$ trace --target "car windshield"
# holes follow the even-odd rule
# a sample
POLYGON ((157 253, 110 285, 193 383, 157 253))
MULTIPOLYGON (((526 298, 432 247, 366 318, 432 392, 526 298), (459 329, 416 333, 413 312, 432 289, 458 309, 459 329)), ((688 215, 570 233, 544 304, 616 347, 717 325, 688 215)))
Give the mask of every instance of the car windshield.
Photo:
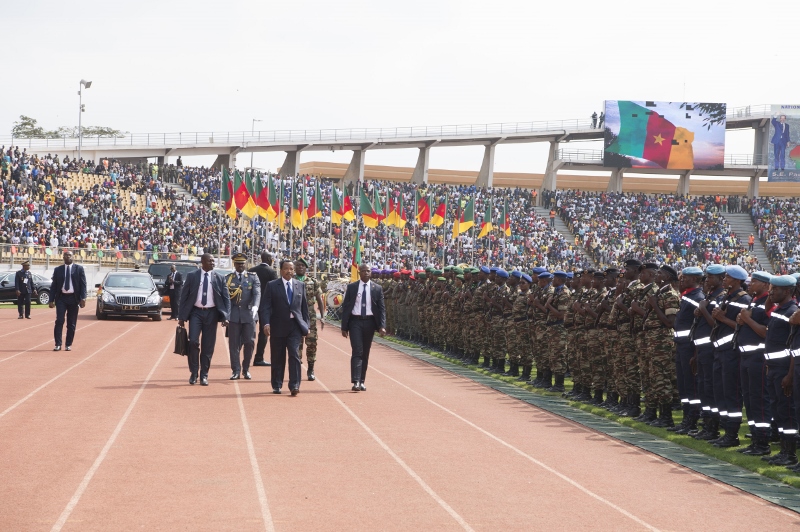
MULTIPOLYGON (((157 264, 151 264, 148 269, 148 273, 155 278, 167 278, 171 271, 170 268, 172 264, 166 263, 161 263, 157 264)), ((184 275, 198 268, 191 264, 175 264, 176 270, 184 275)))
POLYGON ((126 288, 149 289, 155 289, 151 279, 147 276, 139 275, 111 275, 106 279, 105 288, 126 288))

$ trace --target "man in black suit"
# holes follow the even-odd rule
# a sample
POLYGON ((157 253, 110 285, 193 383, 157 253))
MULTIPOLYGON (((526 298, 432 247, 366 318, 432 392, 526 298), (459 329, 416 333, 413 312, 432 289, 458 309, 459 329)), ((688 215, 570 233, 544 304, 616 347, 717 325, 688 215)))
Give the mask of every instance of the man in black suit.
POLYGON ((26 260, 22 264, 22 269, 16 272, 15 277, 15 286, 19 316, 19 319, 31 319, 30 315, 31 307, 31 298, 35 293, 35 289, 30 271, 30 262, 26 260))
POLYGON ((227 327, 230 315, 230 295, 221 276, 214 272, 214 257, 207 253, 201 256, 201 268, 188 274, 183 288, 180 293, 179 312, 179 324, 182 328, 189 320, 187 359, 191 374, 189 383, 194 385, 198 378, 198 365, 201 386, 208 386, 208 374, 216 340, 217 322, 221 322, 223 327, 227 327))
MULTIPOLYGON (((255 266, 248 271, 257 274, 262 291, 266 287, 269 282, 279 278, 272 266, 274 260, 269 252, 264 251, 260 253, 261 263, 255 266)), ((253 366, 270 366, 270 362, 264 360, 264 356, 267 343, 268 337, 263 331, 263 327, 258 327, 258 340, 253 366)))
POLYGON ((87 284, 84 269, 79 265, 73 263, 73 254, 69 251, 64 251, 63 256, 64 264, 55 268, 52 279, 50 308, 56 308, 57 312, 54 330, 54 336, 55 344, 54 351, 60 351, 62 344, 62 334, 66 316, 67 333, 65 350, 70 351, 74 339, 79 306, 84 309, 87 295, 87 284))
POLYGON ((306 292, 304 283, 295 279, 293 261, 283 259, 280 264, 281 278, 269 282, 263 290, 259 312, 264 334, 272 337, 270 343, 272 387, 275 394, 280 394, 285 372, 287 349, 289 360, 289 386, 292 396, 298 395, 301 379, 301 362, 299 352, 301 337, 307 336, 309 329, 309 315, 306 292))
POLYGON ((353 384, 352 391, 366 391, 365 382, 370 350, 374 335, 377 330, 381 338, 386 334, 385 325, 386 321, 383 291, 381 286, 375 283, 370 283, 371 271, 369 266, 362 263, 359 267, 360 280, 349 284, 346 290, 344 301, 342 305, 342 315, 341 328, 343 337, 350 339, 351 349, 351 380, 353 384))
POLYGON ((174 320, 178 319, 179 309, 179 303, 180 293, 183 282, 183 278, 181 273, 177 271, 176 267, 173 263, 170 267, 171 272, 165 282, 166 292, 170 299, 171 314, 169 320, 174 320))

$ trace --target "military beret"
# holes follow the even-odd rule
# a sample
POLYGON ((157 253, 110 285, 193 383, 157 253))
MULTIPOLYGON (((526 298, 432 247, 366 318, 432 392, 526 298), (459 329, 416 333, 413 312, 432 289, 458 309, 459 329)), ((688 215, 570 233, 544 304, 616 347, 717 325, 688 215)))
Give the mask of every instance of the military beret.
POLYGON ((420 269, 416 269, 418 270, 415 270, 415 274, 418 274, 425 273, 425 270, 420 269))
POLYGON ((770 281, 770 284, 777 287, 794 287, 797 283, 797 279, 796 279, 790 275, 781 275, 777 276, 773 276, 770 281))
POLYGON ((568 278, 568 274, 565 272, 560 270, 558 270, 553 273, 554 277, 568 278))
POLYGON ((641 266, 641 270, 651 269, 655 270, 659 270, 659 266, 655 263, 646 263, 641 266))
POLYGON ((709 265, 706 269, 706 274, 714 275, 718 275, 725 274, 725 267, 719 264, 711 264, 713 265, 709 265))
POLYGON ((592 274, 596 271, 592 268, 586 269, 584 273, 592 274))
POLYGON ((444 272, 448 272, 453 270, 453 266, 447 266, 443 268, 443 269, 444 272))
POLYGON ((582 277, 584 272, 582 271, 579 271, 575 272, 569 272, 574 274, 572 275, 576 278, 580 278, 582 277))
POLYGON ((530 284, 531 282, 532 284, 532 279, 528 274, 522 273, 521 278, 521 280, 523 280, 530 284))
POLYGON ((728 276, 732 278, 737 280, 744 281, 747 279, 748 275, 746 270, 740 266, 736 265, 728 265, 725 269, 728 276))
POLYGON ((490 273, 490 269, 486 266, 481 266, 480 268, 480 272, 487 274, 489 274, 490 273))
POLYGON ((492 268, 489 268, 490 273, 495 273, 497 272, 499 268, 495 267, 490 267, 492 268))
MULTIPOLYGON (((381 273, 381 270, 375 269, 371 269, 371 274, 377 275, 381 273)), ((302 259, 299 259, 299 261, 302 261, 302 259)))
POLYGON ((401 277, 401 273, 399 271, 395 271, 392 275, 394 279, 395 278, 396 279, 401 277))
POLYGON ((427 272, 431 272, 435 270, 436 269, 432 266, 429 266, 425 268, 426 273, 427 272))
POLYGON ((25 260, 21 262, 22 267, 23 266, 28 265, 30 265, 30 261, 29 260, 25 260))
POLYGON ((536 276, 546 271, 546 269, 542 267, 536 267, 532 269, 532 273, 536 276))
POLYGON ((509 273, 503 269, 502 268, 498 268, 496 274, 498 277, 506 279, 509 277, 509 273))
POLYGON ((539 279, 551 279, 553 276, 554 275, 546 271, 541 273, 538 276, 539 279))
POLYGON ((415 276, 412 273, 409 277, 409 280, 415 281, 417 280, 415 276))
POLYGON ((393 274, 398 273, 398 270, 396 269, 392 269, 388 271, 390 272, 389 273, 393 274))
POLYGON ((701 268, 694 266, 692 267, 688 267, 683 269, 682 272, 683 275, 702 276, 703 272, 701 268))
POLYGON ((767 272, 763 271, 756 271, 758 272, 754 272, 751 276, 752 280, 757 280, 763 282, 768 283, 771 281, 772 275, 767 272))
POLYGON ((403 275, 410 275, 411 273, 412 272, 406 269, 401 269, 400 272, 403 275))
POLYGON ((573 279, 574 275, 573 272, 568 272, 567 274, 567 278, 569 279, 573 279))
POLYGON ((481 270, 479 268, 473 267, 471 268, 471 272, 472 274, 476 274, 480 273, 481 270))
POLYGON ((420 279, 425 279, 427 275, 426 274, 425 272, 418 272, 416 275, 417 278, 420 279))
POLYGON ((615 276, 619 273, 619 269, 615 268, 607 268, 605 271, 605 275, 611 276, 615 276))
POLYGON ((668 273, 671 279, 675 280, 678 279, 678 275, 677 271, 673 268, 667 265, 663 265, 660 269, 668 273))
POLYGON ((464 275, 462 274, 457 274, 456 277, 458 279, 464 281, 464 275))
POLYGON ((800 280, 800 272, 796 272, 792 274, 791 275, 791 276, 798 280, 800 280))
POLYGON ((437 281, 446 281, 448 280, 444 277, 441 277, 441 276, 437 278, 437 281))
POLYGON ((638 267, 642 265, 642 264, 639 260, 635 259, 630 259, 625 261, 624 265, 627 267, 638 267))
POLYGON ((456 267, 452 267, 454 268, 450 271, 454 272, 457 275, 463 275, 464 271, 462 268, 456 267))
POLYGON ((232 256, 232 260, 234 263, 238 262, 242 263, 247 262, 247 256, 243 253, 237 253, 232 256))
POLYGON ((597 278, 604 278, 606 274, 604 273, 606 272, 599 271, 595 271, 594 273, 594 277, 597 278))
POLYGON ((511 272, 510 275, 518 278, 522 278, 523 273, 521 271, 515 270, 511 272))
POLYGON ((439 269, 437 269, 433 271, 432 274, 438 277, 439 275, 440 277, 443 273, 443 271, 439 269))

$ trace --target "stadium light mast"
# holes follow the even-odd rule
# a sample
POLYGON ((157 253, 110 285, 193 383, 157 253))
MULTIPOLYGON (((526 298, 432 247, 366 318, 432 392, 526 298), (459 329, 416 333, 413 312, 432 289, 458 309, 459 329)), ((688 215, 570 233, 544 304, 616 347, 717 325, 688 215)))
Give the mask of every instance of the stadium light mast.
POLYGON ((81 161, 82 139, 82 115, 85 110, 85 108, 82 102, 82 89, 84 88, 89 89, 93 82, 82 79, 81 78, 78 92, 79 98, 79 131, 78 160, 81 161))
MULTIPOLYGON (((254 134, 254 126, 256 122, 263 122, 263 120, 257 119, 252 119, 251 130, 251 138, 254 134)), ((251 156, 250 167, 251 173, 253 169, 253 157, 254 153, 255 152, 251 151, 251 156)))

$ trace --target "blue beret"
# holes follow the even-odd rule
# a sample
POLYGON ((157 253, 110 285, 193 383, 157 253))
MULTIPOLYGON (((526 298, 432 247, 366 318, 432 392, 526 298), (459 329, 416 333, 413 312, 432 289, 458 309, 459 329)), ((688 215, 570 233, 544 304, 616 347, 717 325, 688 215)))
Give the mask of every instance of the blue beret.
POLYGON ((682 272, 683 275, 691 275, 702 276, 703 272, 701 268, 695 266, 693 267, 688 267, 683 269, 682 272))
POLYGON ((481 266, 480 269, 481 272, 487 274, 491 273, 490 272, 490 269, 486 266, 481 266))
POLYGON ((793 287, 797 285, 797 280, 793 277, 789 275, 781 275, 777 276, 773 276, 770 281, 770 284, 777 287, 793 287))
POLYGON ((521 279, 524 280, 530 284, 531 282, 532 284, 532 279, 528 274, 522 273, 521 275, 521 279))
POLYGON ((496 275, 499 277, 508 279, 507 278, 509 277, 509 273, 503 269, 502 268, 498 268, 496 272, 496 275))
POLYGON ((725 274, 726 272, 725 267, 719 264, 712 264, 706 268, 706 274, 717 275, 725 274))
POLYGON ((521 271, 515 270, 511 272, 511 275, 518 278, 522 278, 523 273, 521 271))
POLYGON ((388 271, 392 274, 397 273, 398 273, 398 270, 396 269, 392 269, 388 271))
POLYGON ((495 273, 500 269, 497 267, 491 267, 490 269, 489 267, 490 273, 495 273))
POLYGON ((758 272, 754 272, 751 276, 752 280, 756 280, 768 283, 771 281, 772 275, 767 272, 763 271, 756 271, 758 272))
POLYGON ((565 275, 567 275, 567 278, 572 279, 574 278, 574 274, 573 272, 569 272, 565 275))
POLYGON ((558 270, 553 273, 554 277, 559 277, 566 278, 568 277, 566 272, 559 270, 558 270))
POLYGON ((533 274, 537 276, 542 273, 546 272, 546 269, 542 267, 536 267, 532 269, 533 274))
POLYGON ((795 279, 800 281, 800 272, 796 272, 790 275, 795 278, 795 279))
POLYGON ((748 275, 745 269, 737 265, 730 265, 726 267, 726 274, 730 277, 737 280, 744 281, 747 279, 748 275))
POLYGON ((376 269, 371 269, 371 274, 379 274, 380 272, 380 270, 376 269))
POLYGON ((549 279, 553 277, 553 274, 550 273, 546 271, 541 273, 538 276, 538 278, 543 279, 549 279))

